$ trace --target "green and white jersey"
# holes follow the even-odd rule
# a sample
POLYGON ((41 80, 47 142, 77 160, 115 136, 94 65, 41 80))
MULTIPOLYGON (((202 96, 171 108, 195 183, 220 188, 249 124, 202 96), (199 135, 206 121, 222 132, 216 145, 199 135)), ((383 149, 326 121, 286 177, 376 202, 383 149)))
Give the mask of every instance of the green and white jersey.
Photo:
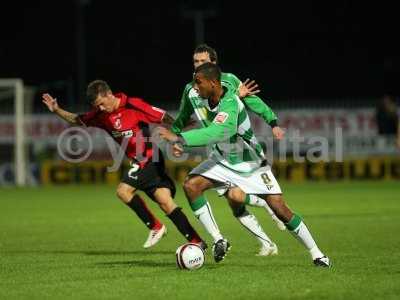
POLYGON ((256 138, 252 129, 249 117, 246 111, 245 106, 233 90, 223 86, 225 93, 216 107, 210 108, 208 101, 200 97, 194 89, 190 88, 189 92, 190 106, 186 109, 190 109, 197 115, 204 128, 190 130, 185 132, 181 132, 181 136, 185 141, 186 146, 190 147, 210 145, 212 147, 210 155, 210 159, 234 171, 242 173, 246 173, 251 172, 260 167, 261 162, 264 160, 264 154, 261 146, 256 138))
MULTIPOLYGON (((172 131, 175 133, 179 133, 186 125, 190 119, 191 115, 195 113, 199 121, 203 124, 202 120, 205 119, 206 112, 200 107, 196 107, 197 100, 201 99, 197 93, 192 87, 192 81, 185 86, 181 99, 181 104, 176 120, 172 126, 172 131)), ((271 109, 262 99, 255 95, 248 96, 243 99, 246 108, 255 113, 262 118, 263 118, 266 123, 271 124, 275 121, 276 122, 277 118, 275 114, 271 109)), ((221 84, 236 95, 241 82, 233 73, 221 73, 221 84)))

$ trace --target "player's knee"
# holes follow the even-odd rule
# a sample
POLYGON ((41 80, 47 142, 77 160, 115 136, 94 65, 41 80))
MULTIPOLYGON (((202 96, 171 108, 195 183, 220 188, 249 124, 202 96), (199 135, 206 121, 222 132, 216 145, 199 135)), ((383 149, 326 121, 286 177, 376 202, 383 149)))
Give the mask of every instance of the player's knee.
POLYGON ((280 206, 284 204, 283 198, 282 195, 278 194, 279 195, 272 195, 268 196, 270 200, 274 202, 277 206, 280 206))
POLYGON ((167 194, 160 196, 155 198, 156 202, 161 206, 170 205, 174 204, 174 202, 171 196, 167 194))
POLYGON ((244 202, 245 197, 245 193, 241 190, 238 188, 234 188, 229 190, 228 189, 227 195, 227 199, 228 197, 229 201, 237 202, 241 203, 244 202))
POLYGON ((227 191, 226 196, 229 202, 233 201, 231 200, 234 199, 235 195, 235 191, 231 189, 227 191))
POLYGON ((195 179, 191 178, 186 178, 185 182, 184 183, 183 188, 186 194, 195 194, 201 192, 201 187, 197 184, 195 179))
POLYGON ((133 192, 125 187, 120 185, 117 189, 116 192, 118 198, 125 203, 127 203, 131 200, 133 196, 133 192))

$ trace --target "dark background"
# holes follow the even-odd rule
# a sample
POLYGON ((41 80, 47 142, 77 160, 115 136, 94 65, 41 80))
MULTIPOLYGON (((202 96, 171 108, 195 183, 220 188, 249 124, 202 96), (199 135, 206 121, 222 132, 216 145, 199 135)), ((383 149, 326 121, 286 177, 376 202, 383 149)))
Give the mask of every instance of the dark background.
MULTIPOLYGON (((376 99, 386 92, 395 92, 395 79, 398 74, 398 54, 393 48, 385 51, 382 63, 382 44, 376 39, 379 35, 375 8, 349 1, 316 2, 290 1, 277 1, 273 2, 253 1, 237 2, 225 1, 108 1, 91 0, 87 1, 23 1, 3 2, 2 7, 0 51, 0 77, 22 77, 26 84, 38 86, 38 96, 43 91, 49 91, 60 97, 65 97, 66 105, 81 109, 86 84, 97 77, 108 81, 114 91, 124 91, 130 95, 140 96, 165 108, 177 108, 184 85, 191 79, 192 68, 192 55, 196 42, 194 20, 184 17, 184 11, 194 10, 211 11, 216 15, 205 20, 204 41, 218 51, 222 70, 236 74, 243 80, 248 77, 256 79, 262 89, 262 96, 277 105, 291 99, 306 99, 320 103, 334 102, 338 99, 376 99)), ((39 96, 37 102, 40 107, 39 96)))

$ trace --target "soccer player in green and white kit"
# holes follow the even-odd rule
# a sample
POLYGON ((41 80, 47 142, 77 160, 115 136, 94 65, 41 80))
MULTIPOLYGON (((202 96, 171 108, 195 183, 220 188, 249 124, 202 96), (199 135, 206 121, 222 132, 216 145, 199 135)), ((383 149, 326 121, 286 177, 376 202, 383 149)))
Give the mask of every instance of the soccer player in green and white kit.
MULTIPOLYGON (((255 195, 246 195, 239 189, 233 188, 226 191, 221 191, 227 198, 235 216, 240 222, 244 226, 255 235, 261 244, 260 252, 257 254, 265 256, 273 254, 277 254, 277 247, 264 232, 258 222, 255 216, 249 213, 242 204, 238 208, 238 204, 234 202, 232 198, 239 199, 248 204, 254 206, 263 207, 268 211, 272 218, 276 223, 279 229, 284 230, 286 228, 269 207, 266 202, 255 195)), ((258 97, 255 95, 257 86, 250 83, 241 84, 240 80, 234 75, 230 73, 222 73, 221 81, 224 86, 238 94, 249 109, 263 118, 272 128, 274 136, 279 139, 283 137, 283 130, 277 126, 277 118, 273 111, 258 97)), ((200 122, 203 126, 207 125, 206 115, 209 109, 204 100, 200 98, 196 91, 192 88, 192 81, 185 86, 181 101, 180 110, 176 119, 172 126, 172 132, 179 133, 189 123, 191 115, 195 113, 200 122)), ((204 63, 208 62, 217 63, 217 55, 215 50, 204 44, 197 47, 194 52, 193 59, 194 69, 204 63)))
POLYGON ((208 218, 198 218, 210 235, 218 235, 219 239, 213 245, 214 258, 217 262, 223 259, 230 247, 229 242, 221 235, 210 210, 204 209, 205 205, 203 195, 204 191, 213 188, 218 190, 234 186, 238 187, 247 194, 256 194, 266 201, 275 213, 285 224, 288 229, 308 250, 316 266, 329 267, 330 263, 329 258, 320 251, 307 227, 299 216, 289 209, 283 199, 280 187, 266 162, 262 148, 253 133, 248 115, 243 104, 235 93, 221 85, 221 72, 218 66, 212 63, 205 63, 196 69, 194 77, 194 87, 200 96, 206 99, 211 110, 206 116, 207 124, 204 128, 190 130, 177 135, 164 128, 159 129, 160 137, 174 144, 174 154, 178 156, 182 154, 184 147, 190 147, 203 146, 211 144, 213 148, 209 158, 191 171, 190 177, 184 184, 185 193, 192 206, 198 209, 194 212, 197 216, 199 209, 208 218))

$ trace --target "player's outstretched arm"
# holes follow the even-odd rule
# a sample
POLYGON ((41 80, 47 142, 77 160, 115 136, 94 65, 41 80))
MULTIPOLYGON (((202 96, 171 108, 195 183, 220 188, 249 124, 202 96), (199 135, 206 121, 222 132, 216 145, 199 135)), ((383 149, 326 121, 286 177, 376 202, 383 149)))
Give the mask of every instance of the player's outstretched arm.
POLYGON ((45 105, 46 105, 50 112, 52 112, 56 114, 63 119, 69 123, 73 125, 82 125, 82 124, 77 114, 66 111, 60 108, 58 104, 57 99, 52 97, 50 94, 46 93, 42 95, 42 100, 45 105))
POLYGON ((236 99, 232 98, 233 99, 228 99, 219 104, 220 109, 218 113, 215 117, 213 121, 207 126, 202 128, 194 129, 180 133, 180 135, 182 138, 182 144, 185 146, 192 147, 203 146, 225 141, 237 133, 237 122, 239 107, 238 102, 237 104, 236 99))
POLYGON ((238 90, 239 96, 243 101, 247 108, 248 108, 259 116, 264 119, 265 122, 271 126, 273 135, 276 139, 281 140, 284 136, 284 130, 277 125, 277 117, 270 107, 260 98, 254 94, 259 93, 258 86, 253 79, 251 82, 248 78, 244 83, 241 84, 238 90))
POLYGON ((247 79, 242 83, 238 77, 231 73, 227 73, 224 80, 236 89, 236 93, 250 111, 252 111, 265 120, 271 127, 276 126, 277 117, 270 107, 259 97, 256 95, 261 91, 259 88, 257 83, 253 80, 247 79))
POLYGON ((259 93, 258 86, 253 79, 251 82, 248 78, 239 88, 238 93, 239 91, 239 96, 244 102, 247 107, 265 120, 265 122, 271 126, 273 135, 278 141, 284 138, 285 131, 277 125, 277 118, 275 114, 269 106, 265 104, 263 100, 254 94, 259 93))
POLYGON ((270 125, 274 137, 279 140, 284 137, 284 130, 280 128, 277 124, 277 117, 270 107, 259 97, 257 95, 260 91, 257 83, 253 80, 247 79, 242 83, 238 77, 231 73, 225 73, 224 81, 225 81, 235 88, 239 97, 243 102, 245 104, 246 108, 255 113, 260 117, 263 118, 266 123, 270 125))

